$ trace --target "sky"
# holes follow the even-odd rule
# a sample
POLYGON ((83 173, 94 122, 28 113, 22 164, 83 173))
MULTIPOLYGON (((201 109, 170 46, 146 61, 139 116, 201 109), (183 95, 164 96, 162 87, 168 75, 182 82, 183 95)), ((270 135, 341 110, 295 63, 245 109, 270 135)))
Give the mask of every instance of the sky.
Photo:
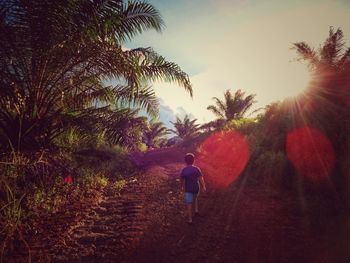
POLYGON ((214 114, 207 110, 207 106, 214 103, 212 97, 223 98, 223 94, 228 88, 233 92, 240 89, 248 94, 256 94, 256 109, 298 94, 306 88, 310 77, 306 64, 296 60, 297 56, 295 50, 291 49, 293 43, 304 41, 317 49, 324 41, 328 34, 330 26, 342 29, 348 46, 350 42, 350 0, 210 0, 149 0, 161 13, 166 25, 162 33, 148 31, 139 36, 135 37, 131 43, 127 43, 127 48, 142 47, 151 47, 169 61, 176 62, 189 76, 193 87, 194 95, 192 99, 182 87, 175 84, 163 83, 153 83, 153 87, 161 102, 160 113, 160 120, 169 126, 169 121, 174 119, 176 115, 182 117, 187 113, 193 118, 197 118, 199 123, 204 123, 215 119, 214 114))

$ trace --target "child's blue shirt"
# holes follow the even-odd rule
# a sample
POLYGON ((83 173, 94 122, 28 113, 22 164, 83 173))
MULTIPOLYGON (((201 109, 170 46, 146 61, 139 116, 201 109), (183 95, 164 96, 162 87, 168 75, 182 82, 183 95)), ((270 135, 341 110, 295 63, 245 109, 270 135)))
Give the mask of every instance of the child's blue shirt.
POLYGON ((203 176, 200 169, 198 167, 191 165, 189 165, 182 169, 181 174, 181 179, 182 177, 185 181, 185 192, 193 193, 197 194, 198 193, 200 188, 199 185, 199 177, 202 176, 203 176))

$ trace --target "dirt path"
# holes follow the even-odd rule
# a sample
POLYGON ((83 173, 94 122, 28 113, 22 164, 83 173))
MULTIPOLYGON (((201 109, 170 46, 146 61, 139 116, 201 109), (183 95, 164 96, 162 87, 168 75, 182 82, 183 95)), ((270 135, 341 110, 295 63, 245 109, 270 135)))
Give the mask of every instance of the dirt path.
POLYGON ((263 187, 241 183, 222 190, 209 189, 207 193, 200 196, 200 216, 194 220, 194 225, 186 225, 185 220, 184 208, 178 175, 183 164, 182 159, 184 152, 175 148, 149 151, 141 160, 147 171, 144 175, 129 179, 128 185, 120 196, 106 194, 98 205, 94 205, 80 212, 65 230, 58 243, 48 245, 49 257, 40 259, 40 262, 120 262, 124 263, 139 262, 241 262, 274 262, 278 263, 291 262, 299 262, 348 263, 350 258, 350 225, 347 217, 340 219, 327 208, 318 210, 317 220, 312 221, 309 214, 302 209, 300 198, 296 195, 274 191, 268 191, 263 187))
MULTIPOLYGON (((201 216, 195 219, 194 224, 190 226, 185 223, 182 198, 177 180, 177 176, 182 165, 181 153, 156 151, 147 155, 144 160, 151 169, 156 165, 160 165, 164 169, 163 174, 168 175, 167 190, 159 192, 158 198, 153 199, 155 209, 151 213, 162 215, 156 220, 152 219, 152 224, 135 249, 131 250, 125 262, 260 262, 309 262, 330 262, 350 262, 350 226, 348 216, 340 217, 326 202, 316 209, 310 205, 310 211, 306 211, 302 208, 300 197, 289 192, 268 191, 262 186, 256 186, 240 183, 223 190, 211 190, 200 197, 200 204, 201 216), (166 192, 170 192, 177 197, 174 202, 169 202, 166 192), (317 215, 311 218, 313 208, 317 211, 317 215), (168 163, 169 159, 175 163, 168 163), (158 163, 153 162, 158 159, 158 163)), ((320 198, 316 203, 322 202, 325 198, 320 198)), ((149 176, 158 176, 161 174, 154 173, 149 176)))

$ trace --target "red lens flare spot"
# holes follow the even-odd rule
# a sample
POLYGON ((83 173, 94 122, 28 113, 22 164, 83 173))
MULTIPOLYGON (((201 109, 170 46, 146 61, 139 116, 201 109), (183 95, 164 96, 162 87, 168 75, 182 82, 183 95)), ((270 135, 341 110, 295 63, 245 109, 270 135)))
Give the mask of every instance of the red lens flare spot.
POLYGON ((197 151, 199 152, 197 160, 198 165, 204 173, 207 181, 215 187, 226 187, 240 175, 249 160, 250 154, 249 146, 244 136, 237 132, 233 131, 223 131, 214 134, 207 138, 197 151))
POLYGON ((286 149, 288 157, 295 167, 298 172, 306 177, 310 178, 312 180, 321 180, 328 177, 335 161, 335 152, 332 144, 329 140, 323 133, 316 129, 308 127, 303 127, 292 130, 287 136, 286 145, 286 149))

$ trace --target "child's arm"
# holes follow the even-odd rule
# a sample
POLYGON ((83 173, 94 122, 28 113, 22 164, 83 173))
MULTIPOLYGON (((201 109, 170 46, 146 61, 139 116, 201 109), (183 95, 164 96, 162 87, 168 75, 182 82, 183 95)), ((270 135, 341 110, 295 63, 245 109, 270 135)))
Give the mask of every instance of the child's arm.
POLYGON ((181 191, 184 192, 185 192, 185 181, 184 177, 181 177, 181 191))
POLYGON ((199 178, 201 186, 204 192, 206 192, 206 186, 203 176, 200 176, 199 178))

